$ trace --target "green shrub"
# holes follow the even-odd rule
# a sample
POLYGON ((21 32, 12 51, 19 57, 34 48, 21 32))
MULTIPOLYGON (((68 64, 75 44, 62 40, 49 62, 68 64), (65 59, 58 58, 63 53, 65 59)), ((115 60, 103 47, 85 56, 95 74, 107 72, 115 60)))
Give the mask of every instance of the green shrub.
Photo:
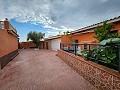
MULTIPOLYGON (((93 61, 99 63, 99 64, 103 63, 101 64, 111 68, 116 68, 117 65, 118 67, 118 50, 120 47, 116 46, 115 47, 114 44, 112 43, 113 42, 109 43, 110 45, 108 45, 108 44, 108 42, 106 46, 104 45, 105 46, 102 45, 101 47, 101 45, 97 48, 95 48, 89 51, 90 50, 83 50, 82 53, 83 57, 87 60, 93 61), (112 44, 114 45, 112 45, 110 44, 112 44)), ((119 44, 119 41, 118 42, 119 44)))
POLYGON ((89 50, 84 49, 82 52, 82 55, 84 59, 88 60, 89 50))

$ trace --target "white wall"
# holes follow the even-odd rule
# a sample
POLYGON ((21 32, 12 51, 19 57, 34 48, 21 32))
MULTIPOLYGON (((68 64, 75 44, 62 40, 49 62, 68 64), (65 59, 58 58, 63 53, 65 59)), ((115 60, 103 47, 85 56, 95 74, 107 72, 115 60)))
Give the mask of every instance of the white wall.
POLYGON ((57 38, 59 39, 55 39, 51 40, 51 49, 54 50, 60 49, 60 46, 61 38, 57 38))

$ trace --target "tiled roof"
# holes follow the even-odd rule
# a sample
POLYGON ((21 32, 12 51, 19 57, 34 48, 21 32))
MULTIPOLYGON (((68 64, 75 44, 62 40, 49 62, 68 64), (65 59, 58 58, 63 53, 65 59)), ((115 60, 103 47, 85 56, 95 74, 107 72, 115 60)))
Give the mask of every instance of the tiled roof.
POLYGON ((95 28, 95 27, 103 25, 103 22, 107 21, 107 23, 111 23, 115 22, 120 21, 120 16, 119 16, 117 17, 116 17, 112 19, 107 20, 94 24, 93 24, 89 26, 87 26, 83 28, 70 32, 72 33, 76 33, 81 31, 85 31, 89 29, 95 28))
POLYGON ((46 38, 44 39, 47 40, 51 40, 61 38, 61 34, 60 36, 54 36, 46 38))

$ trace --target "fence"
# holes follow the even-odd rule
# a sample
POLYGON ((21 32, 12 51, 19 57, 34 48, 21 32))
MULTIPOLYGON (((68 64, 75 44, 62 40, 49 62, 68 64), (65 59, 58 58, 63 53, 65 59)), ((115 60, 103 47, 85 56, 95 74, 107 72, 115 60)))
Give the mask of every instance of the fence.
POLYGON ((61 43, 60 45, 60 49, 66 51, 70 53, 72 53, 79 56, 84 57, 83 52, 85 51, 87 52, 88 50, 88 53, 86 55, 87 58, 86 59, 99 64, 102 65, 103 65, 110 68, 114 69, 120 72, 120 44, 112 44, 106 45, 102 46, 104 45, 94 44, 86 44, 70 43, 61 43), (113 52, 112 54, 110 50, 114 50, 112 52, 114 51, 114 54, 113 52))

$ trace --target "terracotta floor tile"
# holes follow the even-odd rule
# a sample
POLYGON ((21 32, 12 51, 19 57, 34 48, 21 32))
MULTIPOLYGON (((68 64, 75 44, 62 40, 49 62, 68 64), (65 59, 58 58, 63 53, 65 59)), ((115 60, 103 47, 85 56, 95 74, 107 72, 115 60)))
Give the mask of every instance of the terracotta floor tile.
POLYGON ((28 49, 24 49, 19 51, 19 55, 10 62, 5 68, 0 71, 1 72, 0 77, 0 90, 98 90, 93 86, 81 76, 72 69, 58 57, 56 55, 57 52, 50 50, 40 50, 28 49))

